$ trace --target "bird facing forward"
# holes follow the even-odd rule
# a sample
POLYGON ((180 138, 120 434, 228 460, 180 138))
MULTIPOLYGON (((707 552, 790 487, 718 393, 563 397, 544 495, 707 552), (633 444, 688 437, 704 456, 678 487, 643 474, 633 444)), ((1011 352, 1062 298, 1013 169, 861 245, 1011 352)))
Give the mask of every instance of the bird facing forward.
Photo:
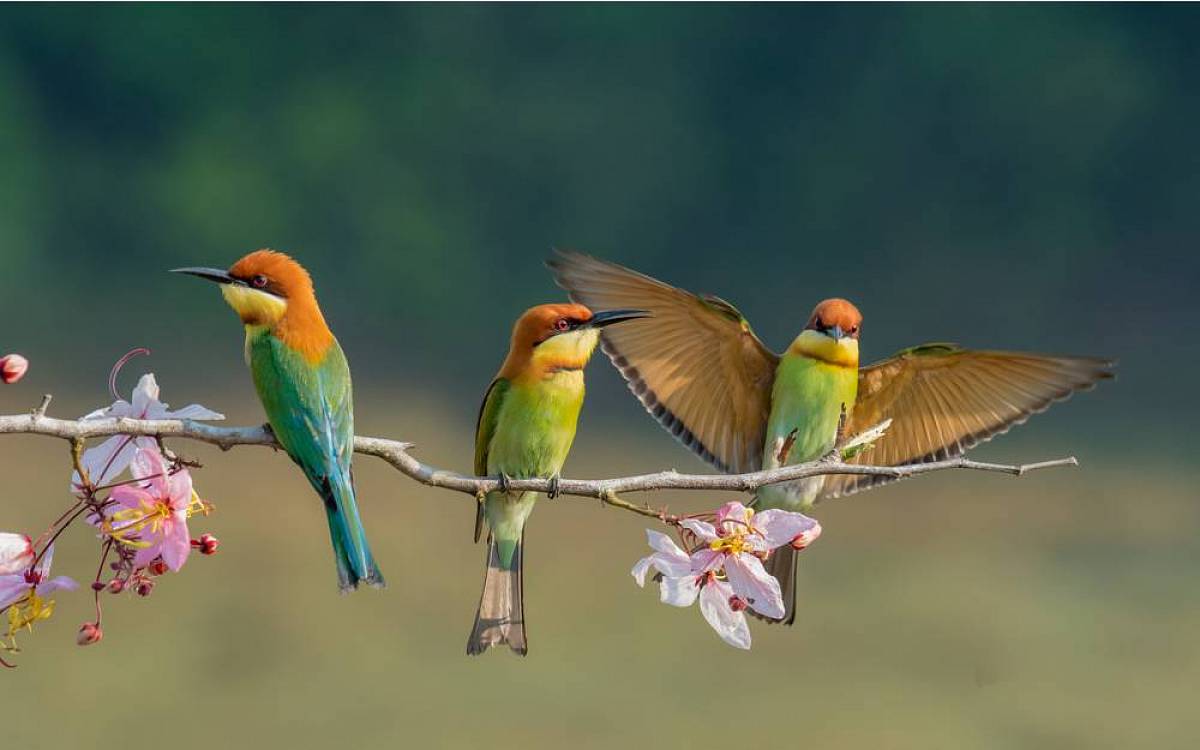
MULTIPOLYGON (((594 313, 581 304, 545 304, 528 309, 513 326, 509 353, 485 395, 477 421, 474 464, 476 475, 501 475, 504 485, 509 478, 548 478, 556 482, 574 439, 585 392, 583 370, 592 355, 602 328, 646 315, 640 310, 619 309, 594 313)), ((487 494, 477 513, 474 538, 478 542, 485 519, 489 529, 487 563, 483 590, 466 651, 477 655, 501 643, 523 656, 527 651, 522 585, 524 527, 538 493, 509 491, 504 486, 487 494)))
MULTIPOLYGON (((891 418, 891 426, 870 450, 849 461, 887 466, 935 461, 959 455, 1074 393, 1111 376, 1112 361, 1096 358, 964 349, 952 344, 926 344, 901 351, 889 359, 860 368, 858 345, 863 318, 855 306, 842 298, 820 302, 782 356, 768 350, 734 306, 718 297, 695 295, 616 264, 572 252, 561 252, 547 263, 573 301, 600 307, 637 307, 651 313, 645 320, 603 333, 602 347, 647 410, 682 443, 724 473, 740 473, 817 460, 832 451, 840 433, 851 437, 891 418)), ((820 499, 850 494, 888 482, 896 477, 829 474, 765 487, 757 492, 755 507, 803 511, 820 499)), ((795 550, 785 547, 772 554, 767 568, 780 582, 786 609, 783 621, 791 625, 795 616, 795 550)))

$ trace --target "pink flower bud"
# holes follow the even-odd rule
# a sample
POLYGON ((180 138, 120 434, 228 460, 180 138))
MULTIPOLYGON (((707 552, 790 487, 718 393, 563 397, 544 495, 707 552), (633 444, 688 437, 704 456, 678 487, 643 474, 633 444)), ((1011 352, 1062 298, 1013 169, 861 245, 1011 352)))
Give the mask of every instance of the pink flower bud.
POLYGON ((160 557, 151 562, 147 570, 153 575, 159 576, 164 574, 167 572, 168 568, 165 562, 160 557))
POLYGON ((211 534, 204 533, 198 541, 200 542, 199 549, 200 553, 204 555, 211 555, 215 553, 220 545, 220 540, 211 534))
POLYGON ((78 632, 76 641, 79 646, 85 646, 94 644, 100 641, 103 636, 103 632, 98 623, 90 622, 83 623, 78 632))
POLYGON ((19 354, 10 354, 0 357, 0 379, 6 384, 11 384, 20 380, 25 374, 29 366, 28 360, 19 354))
POLYGON ((144 580, 137 585, 136 592, 138 596, 147 597, 151 594, 154 586, 153 582, 149 580, 144 580))
POLYGON ((119 579, 113 578, 108 584, 108 589, 110 593, 117 594, 121 593, 125 587, 125 582, 119 579))

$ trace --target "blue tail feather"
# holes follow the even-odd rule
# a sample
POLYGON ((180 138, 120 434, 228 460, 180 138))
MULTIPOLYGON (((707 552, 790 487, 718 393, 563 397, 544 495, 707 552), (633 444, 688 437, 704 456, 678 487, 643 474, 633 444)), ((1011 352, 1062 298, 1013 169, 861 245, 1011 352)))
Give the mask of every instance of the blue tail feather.
POLYGON ((374 587, 384 587, 385 581, 372 555, 358 511, 352 478, 333 477, 325 480, 321 493, 325 500, 331 538, 337 564, 339 587, 342 591, 354 590, 362 582, 374 587))

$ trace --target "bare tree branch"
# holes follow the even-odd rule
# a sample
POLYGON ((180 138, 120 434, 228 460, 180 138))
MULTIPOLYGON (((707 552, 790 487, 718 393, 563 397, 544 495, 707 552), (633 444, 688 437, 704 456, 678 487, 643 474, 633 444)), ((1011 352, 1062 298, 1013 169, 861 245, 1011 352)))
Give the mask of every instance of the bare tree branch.
MULTIPOLYGON (((684 474, 671 470, 632 476, 595 480, 559 479, 556 488, 559 494, 599 499, 604 503, 670 523, 676 519, 662 510, 621 500, 619 494, 669 489, 749 492, 767 485, 821 475, 842 474, 887 476, 901 478, 950 469, 978 470, 1020 476, 1031 471, 1079 464, 1073 457, 1016 465, 981 462, 961 457, 920 464, 897 466, 871 466, 844 463, 836 452, 819 461, 742 474, 684 474)), ((121 435, 187 439, 212 444, 226 451, 235 446, 252 445, 281 448, 269 430, 262 427, 242 427, 224 428, 189 420, 136 420, 125 418, 79 421, 49 417, 44 413, 51 399, 48 394, 37 408, 24 415, 0 416, 0 434, 30 434, 61 438, 79 447, 83 440, 121 435)), ((498 478, 473 476, 434 467, 420 461, 411 454, 412 443, 372 437, 356 436, 354 452, 382 459, 405 475, 425 485, 470 494, 478 499, 501 484, 498 478)), ((545 492, 552 490, 551 479, 508 479, 510 490, 545 492)))

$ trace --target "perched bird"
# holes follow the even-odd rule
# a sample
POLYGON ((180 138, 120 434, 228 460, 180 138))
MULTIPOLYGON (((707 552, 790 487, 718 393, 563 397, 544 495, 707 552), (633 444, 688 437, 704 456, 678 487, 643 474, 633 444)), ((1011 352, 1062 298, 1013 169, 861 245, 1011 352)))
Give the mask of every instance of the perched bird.
MULTIPOLYGON (((767 349, 735 307, 718 297, 695 295, 618 265, 573 252, 561 252, 547 263, 573 300, 594 307, 636 307, 649 311, 648 319, 604 333, 600 344, 647 410, 682 443, 722 472, 739 473, 816 460, 834 448, 839 432, 850 437, 891 418, 891 426, 870 450, 850 462, 889 465, 929 462, 957 456, 1059 401, 1112 375, 1112 362, 1103 359, 964 349, 952 344, 927 344, 903 350, 887 360, 859 367, 859 338, 863 319, 854 305, 842 298, 821 301, 782 357, 767 349)), ((757 492, 756 507, 804 511, 820 499, 854 493, 893 480, 882 476, 827 475, 766 487, 757 492)), ((795 621, 795 551, 784 546, 768 559, 768 570, 781 582, 788 625, 795 621)))
POLYGON ((478 542, 485 518, 489 529, 487 566, 482 594, 467 648, 468 654, 477 654, 502 643, 523 656, 527 650, 522 594, 523 530, 538 493, 508 491, 504 486, 510 478, 549 478, 555 484, 574 439, 585 390, 583 370, 595 348, 601 328, 646 315, 640 310, 620 309, 594 313, 580 304, 545 304, 528 309, 514 324, 509 353, 486 393, 477 420, 474 465, 476 475, 501 475, 503 487, 487 494, 477 513, 474 538, 478 542))
POLYGON ((339 587, 343 592, 357 588, 360 582, 381 588, 385 583, 370 551, 357 506, 352 467, 354 433, 351 376, 344 352, 328 327, 318 305, 309 273, 298 263, 284 253, 260 249, 241 258, 227 271, 208 268, 182 268, 173 270, 220 283, 223 297, 239 316, 245 328, 245 355, 259 396, 276 439, 304 473, 325 504, 336 563, 339 587))

